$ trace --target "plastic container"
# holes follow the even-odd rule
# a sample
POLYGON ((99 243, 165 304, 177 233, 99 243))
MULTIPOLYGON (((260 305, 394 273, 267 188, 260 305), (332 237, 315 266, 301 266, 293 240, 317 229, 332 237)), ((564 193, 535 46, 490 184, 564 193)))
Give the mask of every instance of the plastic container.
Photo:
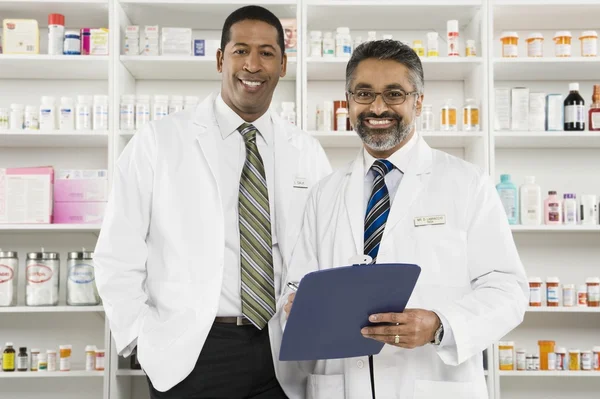
POLYGON ((517 32, 504 32, 501 36, 500 40, 502 44, 502 57, 507 58, 514 58, 518 57, 518 43, 519 37, 517 32))
POLYGON ((463 131, 467 131, 470 132, 475 131, 479 131, 480 127, 480 111, 478 106, 474 99, 467 99, 463 108, 463 131))
POLYGON ((104 95, 95 95, 93 98, 93 130, 108 130, 108 96, 104 95))
POLYGON ((575 194, 569 193, 565 193, 563 196, 563 221, 565 225, 577 225, 577 203, 575 194))
POLYGON ((418 56, 422 57, 425 56, 425 50, 423 44, 421 40, 414 40, 413 43, 412 48, 418 56))
POLYGON ((593 350, 593 364, 592 366, 594 371, 600 371, 600 346, 594 346, 592 352, 593 350))
POLYGON ((59 368, 60 371, 70 371, 71 369, 71 362, 72 346, 70 345, 60 345, 59 348, 60 357, 59 368))
POLYGON ((500 183, 496 185, 496 188, 501 200, 505 210, 508 220, 509 224, 514 225, 518 224, 519 216, 519 207, 517 190, 516 186, 512 183, 510 174, 502 174, 500 183))
POLYGON ((574 307, 576 303, 576 289, 574 284, 564 284, 563 286, 562 293, 563 291, 562 299, 562 303, 564 307, 574 307))
POLYGON ((40 111, 38 107, 29 105, 25 107, 24 126, 24 130, 39 130, 40 127, 39 122, 40 111))
POLYGON ((452 99, 448 99, 444 105, 441 109, 441 114, 440 127, 442 131, 457 131, 457 109, 453 104, 452 99))
POLYGON ((530 34, 526 40, 527 46, 527 56, 529 57, 536 58, 543 57, 543 50, 544 38, 543 33, 535 32, 530 34))
POLYGON ((65 37, 63 47, 63 55, 81 55, 81 40, 80 31, 70 30, 65 32, 65 37))
POLYGON ((75 130, 75 112, 72 98, 68 97, 61 97, 60 101, 59 114, 59 129, 63 131, 71 131, 75 130))
POLYGON ((89 345, 85 347, 85 371, 94 371, 96 362, 95 363, 96 353, 96 346, 90 345, 89 345))
POLYGON ((336 111, 336 131, 347 131, 347 126, 348 110, 344 107, 338 107, 336 111))
POLYGON ((289 123, 293 124, 297 123, 296 122, 295 103, 293 102, 282 102, 282 107, 281 118, 289 123))
POLYGON ((421 118, 421 131, 434 131, 435 129, 435 121, 433 112, 432 107, 432 105, 428 104, 424 104, 422 109, 421 118))
POLYGON ((514 370, 515 366, 514 357, 514 349, 515 344, 511 341, 504 342, 498 342, 499 356, 499 366, 500 370, 514 370))
POLYGON ((42 96, 41 101, 41 105, 39 113, 39 124, 40 130, 45 131, 49 131, 56 130, 57 124, 57 115, 55 102, 55 98, 50 96, 42 96))
POLYGON ((576 371, 580 370, 580 350, 576 349, 570 349, 569 352, 569 370, 572 371, 576 371))
POLYGON ((95 363, 95 370, 98 371, 104 371, 105 367, 105 350, 96 350, 95 363))
POLYGON ((547 199, 544 202, 544 209, 545 225, 558 225, 562 224, 562 202, 558 198, 556 191, 549 191, 547 199))
POLYGON ((40 351, 38 348, 32 348, 31 351, 30 367, 30 371, 38 371, 38 365, 39 361, 40 351))
POLYGON ((598 54, 598 35, 596 31, 584 31, 579 38, 581 47, 581 57, 596 57, 598 54))
POLYGON ((351 38, 350 33, 350 29, 347 27, 338 27, 336 31, 335 46, 335 57, 350 57, 352 52, 351 38))
MULTIPOLYGON (((548 354, 554 353, 555 345, 555 341, 540 340, 538 343, 539 350, 540 366, 540 370, 549 370, 548 363, 548 354)), ((555 364, 553 368, 555 368, 555 364)))
POLYGON ((542 285, 543 283, 541 278, 537 277, 529 277, 528 282, 529 280, 529 306, 538 307, 542 307, 542 285))
POLYGON ((152 121, 156 121, 160 120, 168 115, 169 109, 169 99, 168 95, 155 95, 154 100, 152 116, 152 121))
POLYGON ((141 129, 146 123, 150 122, 150 96, 146 95, 139 95, 136 97, 135 116, 135 125, 137 130, 141 129))
POLYGON ((527 369, 527 364, 526 359, 527 361, 526 350, 524 349, 517 349, 516 352, 516 370, 521 371, 523 371, 527 369))
POLYGON ((577 286, 577 306, 580 307, 587 307, 587 285, 583 284, 577 286))
POLYGON ((10 108, 9 125, 10 130, 24 130, 24 120, 25 106, 22 104, 11 104, 10 108))
POLYGON ((323 57, 326 58, 331 58, 336 56, 336 42, 333 36, 332 32, 325 32, 322 45, 323 47, 323 57))
POLYGON ((542 208, 541 187, 535 183, 535 176, 525 176, 525 183, 520 188, 520 221, 522 225, 541 225, 542 221, 542 208))
POLYGON ((47 372, 48 370, 48 357, 47 353, 39 353, 38 358, 37 372, 47 372))
POLYGON ((457 57, 460 55, 459 48, 459 27, 458 20, 448 20, 447 23, 447 37, 448 53, 448 57, 457 57))
POLYGON ((64 49, 65 25, 65 17, 60 14, 48 14, 48 55, 63 55, 64 49))
POLYGON ((57 371, 57 361, 58 363, 57 355, 57 351, 55 350, 48 350, 46 351, 47 359, 47 369, 50 373, 51 372, 57 371))
POLYGON ((0 129, 9 129, 9 118, 10 112, 8 108, 4 108, 0 107, 0 129))
POLYGON ((175 95, 176 96, 171 96, 169 103, 169 107, 168 111, 169 115, 183 110, 184 104, 183 96, 175 95))
POLYGON ((438 57, 439 55, 439 36, 437 32, 428 32, 427 35, 427 56, 430 57, 438 57))
POLYGON ((586 371, 588 371, 592 370, 593 366, 593 355, 592 351, 587 350, 581 352, 581 370, 586 371))
POLYGON ((555 45, 555 57, 571 57, 571 43, 572 37, 571 32, 567 31, 558 31, 553 38, 555 45))
POLYGON ((310 57, 314 57, 319 58, 323 56, 323 46, 322 31, 310 31, 310 38, 309 45, 310 53, 310 57))
POLYGON ((563 347, 559 347, 555 349, 556 359, 556 363, 555 368, 557 371, 561 371, 569 369, 568 368, 568 363, 567 352, 565 348, 563 347))
POLYGON ((587 292, 587 307, 600 307, 600 278, 596 277, 591 277, 586 280, 587 292))
POLYGON ((466 43, 465 53, 466 57, 476 57, 477 55, 475 40, 467 40, 466 43))
POLYGON ((560 281, 558 277, 548 277, 546 280, 546 301, 548 307, 558 307, 560 304, 560 281))
POLYGON ((92 130, 92 97, 84 95, 81 95, 77 97, 76 111, 75 120, 76 130, 80 131, 83 130, 92 130))

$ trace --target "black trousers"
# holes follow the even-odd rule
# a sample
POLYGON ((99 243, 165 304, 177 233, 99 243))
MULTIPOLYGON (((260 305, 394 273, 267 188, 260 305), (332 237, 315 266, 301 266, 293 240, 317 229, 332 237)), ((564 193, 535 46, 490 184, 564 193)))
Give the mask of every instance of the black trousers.
POLYGON ((232 324, 225 324, 215 323, 212 327, 194 369, 188 377, 167 392, 160 392, 154 389, 148 379, 151 399, 287 399, 275 376, 268 331, 268 327, 261 331, 251 325, 239 326, 232 324))

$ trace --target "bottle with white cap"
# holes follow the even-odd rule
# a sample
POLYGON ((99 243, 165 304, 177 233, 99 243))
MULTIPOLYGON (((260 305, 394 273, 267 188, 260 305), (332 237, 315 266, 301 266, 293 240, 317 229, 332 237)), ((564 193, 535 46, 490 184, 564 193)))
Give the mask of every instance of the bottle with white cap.
POLYGON ((281 118, 288 122, 292 124, 295 124, 296 120, 296 114, 294 110, 295 106, 295 102, 282 102, 282 107, 281 118))
POLYGON ((71 131, 75 130, 75 111, 73 105, 73 99, 69 97, 61 97, 60 101, 59 116, 59 129, 63 131, 71 131))
POLYGON ((451 57, 455 56, 459 56, 459 26, 457 20, 448 20, 447 23, 447 34, 448 52, 448 56, 451 57))
POLYGON ((185 96, 184 106, 184 110, 192 109, 193 110, 197 106, 199 102, 199 98, 196 96, 185 96))
POLYGON ((522 225, 542 225, 542 204, 541 187, 535 183, 535 176, 525 176, 525 184, 521 185, 520 190, 520 220, 522 225))
POLYGON ((169 114, 169 95, 154 95, 154 103, 153 107, 152 120, 156 121, 160 120, 165 117, 169 114))
POLYGON ((350 33, 350 29, 347 27, 338 27, 336 33, 336 49, 335 53, 336 57, 350 57, 352 50, 352 46, 350 33))
POLYGON ((172 95, 169 103, 169 107, 168 112, 170 116, 170 114, 178 112, 182 110, 183 110, 184 104, 183 96, 177 95, 172 95))
POLYGON ((108 130, 108 96, 104 95, 95 95, 93 98, 93 130, 108 130))
POLYGON ((438 57, 439 55, 439 36, 437 32, 428 32, 427 35, 427 56, 430 57, 438 57))
POLYGON ((376 33, 376 31, 369 31, 368 34, 367 38, 367 42, 369 41, 373 41, 377 40, 376 33))
POLYGON ((55 98, 50 96, 43 96, 41 99, 41 103, 39 121, 40 130, 47 131, 56 130, 56 115, 55 98))
POLYGON ((92 126, 92 117, 91 113, 92 105, 92 100, 90 96, 84 95, 77 96, 76 113, 76 130, 91 130, 92 126))
POLYGON ((39 110, 37 106, 28 105, 25 109, 24 128, 26 130, 39 130, 39 110))

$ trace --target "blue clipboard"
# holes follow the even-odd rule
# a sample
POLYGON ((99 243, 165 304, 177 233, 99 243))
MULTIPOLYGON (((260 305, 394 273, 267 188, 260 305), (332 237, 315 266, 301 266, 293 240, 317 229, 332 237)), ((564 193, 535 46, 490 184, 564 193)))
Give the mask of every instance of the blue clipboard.
POLYGON ((296 361, 347 358, 379 354, 384 344, 375 340, 364 338, 360 332, 363 327, 374 324, 367 319, 371 314, 390 312, 400 313, 404 311, 421 272, 421 268, 413 264, 373 264, 340 267, 308 273, 301 281, 284 331, 279 359, 283 361, 296 361))

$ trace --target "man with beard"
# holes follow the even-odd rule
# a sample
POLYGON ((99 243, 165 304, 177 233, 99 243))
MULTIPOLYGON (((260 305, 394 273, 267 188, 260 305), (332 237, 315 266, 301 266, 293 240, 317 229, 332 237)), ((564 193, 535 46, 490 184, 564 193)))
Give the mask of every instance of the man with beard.
MULTIPOLYGON (((368 255, 375 263, 411 263, 421 266, 420 277, 404 313, 371 314, 365 322, 374 324, 359 331, 363 336, 386 344, 380 353, 374 357, 374 376, 377 399, 488 398, 481 352, 521 323, 527 304, 527 279, 513 240, 504 210, 490 177, 473 165, 443 152, 431 149, 415 131, 415 121, 420 113, 424 96, 424 77, 420 59, 409 47, 396 41, 386 40, 364 43, 355 50, 347 66, 346 88, 351 123, 364 144, 353 163, 322 180, 313 190, 306 206, 302 236, 293 253, 286 282, 298 282, 309 272, 347 265, 357 256, 368 255)), ((367 357, 303 362, 302 366, 312 371, 307 377, 305 386, 308 399, 363 399, 372 397, 367 357)), ((287 302, 280 317, 283 325, 293 305, 294 294, 288 289, 281 299, 287 302)))

